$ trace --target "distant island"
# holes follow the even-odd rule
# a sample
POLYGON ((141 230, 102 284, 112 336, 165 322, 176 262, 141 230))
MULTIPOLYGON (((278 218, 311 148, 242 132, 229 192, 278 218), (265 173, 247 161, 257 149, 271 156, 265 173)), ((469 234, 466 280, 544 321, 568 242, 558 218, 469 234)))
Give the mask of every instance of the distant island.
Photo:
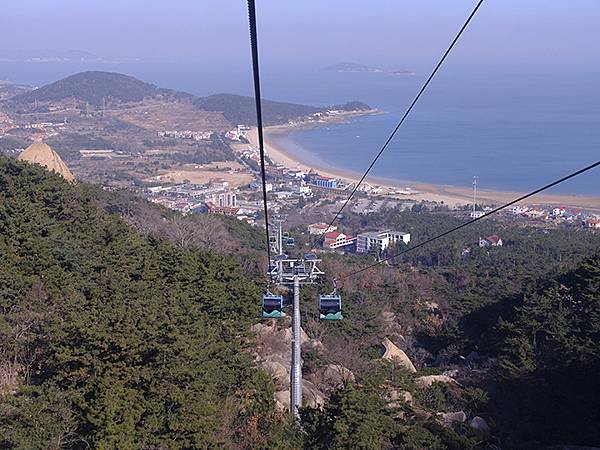
POLYGON ((375 73, 397 75, 415 75, 415 72, 408 70, 388 70, 377 67, 373 67, 351 62, 344 62, 329 66, 324 68, 324 70, 342 73, 375 73))

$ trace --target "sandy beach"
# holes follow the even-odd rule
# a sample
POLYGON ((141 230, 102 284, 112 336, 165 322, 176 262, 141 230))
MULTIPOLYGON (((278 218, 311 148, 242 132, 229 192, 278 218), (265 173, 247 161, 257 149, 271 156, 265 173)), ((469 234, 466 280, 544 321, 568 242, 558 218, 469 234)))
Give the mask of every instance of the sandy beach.
MULTIPOLYGON (((382 180, 375 177, 367 177, 366 182, 373 186, 380 186, 384 192, 398 198, 438 202, 442 202, 449 206, 464 205, 472 202, 472 189, 465 187, 414 182, 395 182, 391 180, 382 180)), ((348 183, 355 183, 360 179, 360 175, 349 171, 320 167, 309 161, 303 161, 286 149, 273 143, 271 136, 286 134, 299 129, 297 126, 282 125, 266 127, 264 131, 266 155, 275 163, 280 164, 290 169, 296 169, 305 171, 314 170, 325 176, 341 179, 348 183)), ((546 194, 542 193, 528 199, 522 203, 527 205, 552 206, 562 205, 575 208, 583 208, 594 211, 600 211, 600 197, 596 196, 564 195, 546 194)), ((496 205, 509 202, 523 195, 523 192, 478 190, 478 201, 485 204, 496 205)), ((248 134, 248 138, 253 146, 258 147, 257 130, 253 128, 248 134)))

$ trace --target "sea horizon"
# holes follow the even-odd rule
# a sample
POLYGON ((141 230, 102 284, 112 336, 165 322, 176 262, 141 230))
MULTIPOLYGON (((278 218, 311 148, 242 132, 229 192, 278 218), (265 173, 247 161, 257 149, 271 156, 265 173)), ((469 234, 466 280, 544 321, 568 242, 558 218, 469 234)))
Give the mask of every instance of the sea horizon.
MULTIPOLYGON (((433 81, 371 173, 372 178, 463 187, 471 186, 473 176, 478 176, 481 189, 508 191, 530 191, 598 160, 600 144, 600 81, 593 70, 582 68, 568 72, 545 72, 519 71, 513 68, 459 69, 451 63, 433 81)), ((356 117, 346 123, 296 130, 275 139, 277 144, 325 166, 358 174, 362 173, 390 134, 427 75, 427 66, 400 65, 398 69, 414 70, 414 74, 393 75, 388 73, 342 73, 324 70, 322 66, 301 67, 297 66, 275 67, 267 64, 263 71, 263 97, 269 99, 323 106, 357 99, 385 112, 380 115, 356 117)), ((11 79, 17 82, 41 85, 84 70, 107 70, 125 73, 159 86, 204 95, 221 92, 252 95, 251 74, 246 66, 214 67, 208 69, 201 63, 0 63, 0 79, 11 79)), ((549 191, 556 194, 600 195, 599 175, 592 171, 549 191)))

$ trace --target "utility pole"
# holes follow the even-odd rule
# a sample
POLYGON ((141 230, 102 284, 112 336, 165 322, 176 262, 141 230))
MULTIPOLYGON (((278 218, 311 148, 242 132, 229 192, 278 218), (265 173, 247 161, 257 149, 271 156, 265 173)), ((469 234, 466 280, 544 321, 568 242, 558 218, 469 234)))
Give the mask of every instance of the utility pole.
POLYGON ((476 213, 476 203, 477 187, 477 183, 479 178, 478 176, 474 176, 473 179, 473 202, 472 217, 475 218, 476 216, 475 211, 476 213))
POLYGON ((282 255, 283 253, 283 246, 282 229, 282 225, 283 219, 279 217, 278 222, 279 222, 278 239, 279 255, 282 255))
POLYGON ((280 255, 284 254, 283 247, 283 240, 282 223, 286 220, 287 216, 285 215, 278 215, 274 217, 274 223, 275 221, 278 225, 278 229, 277 227, 278 232, 277 241, 277 254, 280 255))
POLYGON ((291 376, 291 385, 290 412, 292 416, 298 418, 298 414, 299 409, 302 405, 302 371, 301 344, 300 291, 300 279, 298 275, 294 275, 294 280, 292 332, 292 353, 291 376))

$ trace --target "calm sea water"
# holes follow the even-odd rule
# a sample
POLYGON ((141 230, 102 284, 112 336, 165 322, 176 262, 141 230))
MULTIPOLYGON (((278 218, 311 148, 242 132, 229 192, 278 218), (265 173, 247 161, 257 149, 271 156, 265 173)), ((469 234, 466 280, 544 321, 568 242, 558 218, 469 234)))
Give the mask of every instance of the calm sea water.
MULTIPOLYGON (((473 67, 468 70, 450 62, 433 82, 373 170, 371 175, 383 178, 465 186, 470 186, 473 176, 478 175, 481 188, 524 191, 536 188, 600 158, 600 72, 581 69, 573 71, 563 67, 532 71, 520 71, 504 67, 473 67)), ((278 140, 306 159, 317 158, 325 165, 358 172, 362 172, 387 138, 427 75, 429 67, 417 67, 415 76, 379 74, 326 72, 317 67, 284 67, 265 64, 262 71, 263 95, 271 99, 321 105, 360 100, 384 111, 383 115, 358 118, 351 123, 295 132, 278 140)), ((40 85, 83 70, 110 70, 129 74, 158 85, 204 95, 219 92, 229 92, 248 95, 252 93, 251 75, 246 65, 225 63, 195 63, 76 64, 0 63, 0 78, 40 85)), ((551 190, 555 193, 600 194, 600 168, 551 190)))

